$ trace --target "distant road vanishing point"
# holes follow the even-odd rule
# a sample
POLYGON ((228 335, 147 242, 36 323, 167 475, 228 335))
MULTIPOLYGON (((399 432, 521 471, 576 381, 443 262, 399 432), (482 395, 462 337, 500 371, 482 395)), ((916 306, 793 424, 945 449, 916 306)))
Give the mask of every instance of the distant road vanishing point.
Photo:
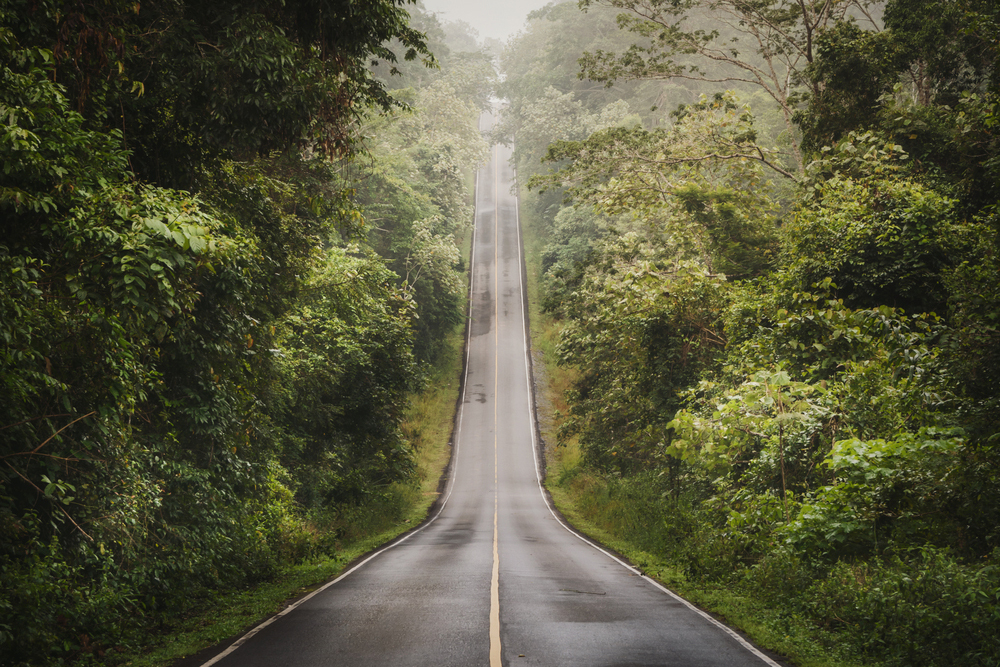
MULTIPOLYGON (((587 667, 591 666, 778 667, 777 663, 731 630, 566 527, 553 511, 541 486, 530 371, 523 258, 517 205, 508 149, 498 145, 477 177, 476 216, 471 269, 471 300, 464 385, 443 501, 429 521, 361 562, 330 583, 228 645, 204 664, 229 667, 500 666, 587 667)), ((492 116, 483 115, 483 127, 495 121, 492 116)))

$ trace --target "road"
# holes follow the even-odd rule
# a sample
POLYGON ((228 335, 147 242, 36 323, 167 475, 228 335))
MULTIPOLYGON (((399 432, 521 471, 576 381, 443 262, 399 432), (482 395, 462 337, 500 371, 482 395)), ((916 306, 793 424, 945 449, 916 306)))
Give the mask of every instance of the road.
POLYGON ((466 374, 443 501, 433 519, 223 650, 203 665, 241 666, 470 666, 529 665, 556 666, 673 665, 688 667, 778 667, 772 661, 728 629, 566 528, 550 507, 540 486, 529 368, 519 221, 506 148, 495 147, 489 163, 477 178, 477 209, 471 269, 471 301, 466 374))

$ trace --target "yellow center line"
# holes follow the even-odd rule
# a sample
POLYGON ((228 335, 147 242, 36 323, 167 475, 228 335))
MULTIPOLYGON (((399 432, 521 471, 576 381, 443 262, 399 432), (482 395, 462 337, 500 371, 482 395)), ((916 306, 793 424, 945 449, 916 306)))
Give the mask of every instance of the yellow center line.
POLYGON ((499 616, 499 569, 498 546, 497 511, 495 504, 493 544, 493 564, 491 584, 490 636, 490 667, 501 667, 500 623, 499 616))
POLYGON ((494 432, 494 490, 493 562, 491 584, 490 631, 490 667, 502 667, 501 655, 499 598, 498 516, 498 412, 499 332, 499 282, 498 277, 500 269, 498 259, 499 231, 499 175, 498 147, 494 146, 494 192, 495 208, 494 231, 494 271, 495 285, 494 289, 495 309, 494 319, 495 325, 495 345, 494 432))

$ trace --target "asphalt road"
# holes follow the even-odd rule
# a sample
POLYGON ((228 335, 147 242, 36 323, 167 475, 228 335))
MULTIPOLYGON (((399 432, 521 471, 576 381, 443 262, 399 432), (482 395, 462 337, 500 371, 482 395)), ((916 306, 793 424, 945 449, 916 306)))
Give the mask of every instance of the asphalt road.
POLYGON ((446 666, 614 666, 759 667, 777 664, 720 624, 566 528, 552 511, 540 486, 529 373, 520 231, 507 148, 497 147, 478 177, 467 368, 443 505, 427 523, 217 654, 204 666, 446 666))

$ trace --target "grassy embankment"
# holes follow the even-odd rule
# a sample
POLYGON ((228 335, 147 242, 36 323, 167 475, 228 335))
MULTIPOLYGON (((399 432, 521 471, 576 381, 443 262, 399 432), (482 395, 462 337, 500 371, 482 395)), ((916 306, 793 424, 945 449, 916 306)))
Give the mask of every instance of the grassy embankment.
MULTIPOLYGON (((691 580, 677 564, 670 561, 660 546, 667 530, 663 528, 665 513, 671 510, 655 484, 604 477, 580 464, 580 453, 574 441, 555 446, 560 417, 568 409, 563 397, 573 381, 573 370, 557 365, 556 350, 560 323, 540 310, 539 285, 541 254, 546 242, 528 206, 521 206, 526 254, 533 357, 538 394, 539 420, 546 448, 547 468, 546 484, 558 509, 577 528, 622 555, 637 567, 685 598, 748 635, 757 645, 785 656, 792 662, 803 667, 855 667, 861 664, 836 649, 836 639, 824 630, 770 608, 767 604, 744 593, 710 582, 691 580)), ((522 199, 533 196, 522 192, 522 199)))

